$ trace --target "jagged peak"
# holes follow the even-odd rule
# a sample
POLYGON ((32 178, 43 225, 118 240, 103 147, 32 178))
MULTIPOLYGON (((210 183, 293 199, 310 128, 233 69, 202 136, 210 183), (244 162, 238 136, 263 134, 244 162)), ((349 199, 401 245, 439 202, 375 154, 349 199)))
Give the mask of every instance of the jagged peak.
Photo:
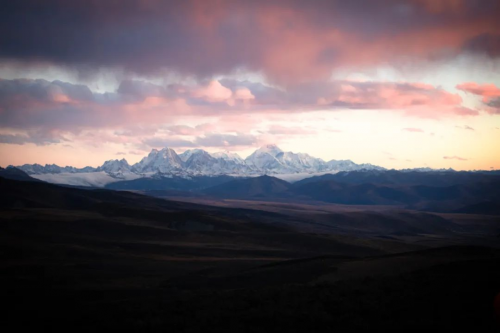
POLYGON ((104 164, 117 163, 124 163, 128 165, 128 161, 124 158, 120 159, 111 159, 104 162, 104 164))
POLYGON ((221 157, 232 157, 236 158, 241 159, 241 158, 237 153, 231 152, 227 150, 224 150, 222 151, 217 152, 210 154, 214 157, 220 158, 221 157))
POLYGON ((268 153, 274 156, 275 156, 278 154, 284 152, 275 144, 267 144, 258 149, 256 152, 261 152, 268 153))
POLYGON ((267 149, 273 149, 282 151, 281 150, 276 144, 268 144, 263 146, 262 145, 261 150, 262 148, 267 149))

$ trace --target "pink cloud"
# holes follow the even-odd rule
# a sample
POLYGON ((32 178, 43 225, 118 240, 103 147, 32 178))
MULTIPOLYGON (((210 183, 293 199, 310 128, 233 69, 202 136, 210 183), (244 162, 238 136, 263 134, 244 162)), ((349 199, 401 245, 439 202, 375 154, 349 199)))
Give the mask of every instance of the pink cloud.
POLYGON ((416 133, 424 133, 424 131, 422 129, 418 128, 403 128, 403 132, 404 131, 416 133))
POLYGON ((456 88, 467 93, 470 93, 482 97, 482 101, 487 111, 493 114, 500 114, 500 89, 493 84, 482 84, 482 85, 472 82, 468 82, 457 85, 456 88))
POLYGON ((472 82, 466 82, 468 83, 463 83, 456 86, 456 88, 465 92, 466 92, 483 97, 500 97, 500 88, 497 87, 493 84, 479 84, 472 82))
POLYGON ((388 109, 401 110, 409 115, 427 118, 440 118, 449 115, 454 115, 469 116, 478 115, 477 111, 463 107, 461 97, 431 85, 419 83, 399 83, 377 82, 349 82, 349 89, 345 89, 346 83, 340 83, 340 89, 327 91, 331 96, 325 95, 320 97, 316 100, 319 106, 326 106, 331 105, 362 109, 388 109))
POLYGON ((309 129, 302 127, 289 127, 278 125, 271 125, 268 129, 267 133, 271 134, 280 135, 308 135, 315 134, 316 132, 310 129, 309 129))
MULTIPOLYGON (((224 86, 217 80, 212 80, 207 85, 196 88, 191 91, 191 95, 192 97, 201 99, 208 102, 215 103, 225 103, 231 106, 235 106, 237 104, 241 103, 245 104, 256 98, 249 89, 245 87, 240 87, 235 89, 234 91, 224 86)), ((186 91, 190 88, 186 88, 185 87, 186 91)))
POLYGON ((458 156, 443 156, 443 159, 450 160, 468 161, 468 159, 467 158, 463 158, 458 156))
MULTIPOLYGON (((125 143, 133 141, 132 137, 154 134, 161 129, 175 135, 192 136, 205 135, 210 132, 228 133, 250 131, 265 118, 273 114, 284 115, 316 111, 320 109, 333 111, 340 109, 386 110, 416 117, 435 118, 478 115, 478 111, 462 107, 460 96, 427 84, 409 83, 337 81, 296 84, 285 89, 279 89, 259 83, 244 81, 212 81, 206 84, 189 86, 173 85, 164 86, 134 81, 125 81, 116 92, 103 94, 91 92, 86 86, 74 85, 58 81, 51 82, 43 80, 0 80, 0 129, 13 129, 23 131, 38 131, 58 133, 60 139, 69 132, 76 135, 86 131, 103 132, 99 139, 108 142, 125 143), (178 119, 200 120, 210 116, 211 122, 192 127, 180 124, 178 119), (104 130, 113 131, 108 134, 104 130)), ((274 127, 269 130, 286 134, 308 134, 309 130, 301 128, 274 127)), ((20 138, 10 138, 12 142, 21 142, 20 138)), ((82 139, 94 140, 87 135, 82 135, 82 139)))
POLYGON ((193 96, 199 98, 203 99, 210 102, 224 102, 230 99, 233 94, 231 90, 221 85, 219 81, 215 80, 209 82, 208 85, 199 88, 193 91, 193 96))
POLYGON ((199 133, 196 128, 191 127, 186 125, 173 125, 175 126, 170 126, 166 128, 169 132, 174 134, 181 135, 195 135, 199 133))

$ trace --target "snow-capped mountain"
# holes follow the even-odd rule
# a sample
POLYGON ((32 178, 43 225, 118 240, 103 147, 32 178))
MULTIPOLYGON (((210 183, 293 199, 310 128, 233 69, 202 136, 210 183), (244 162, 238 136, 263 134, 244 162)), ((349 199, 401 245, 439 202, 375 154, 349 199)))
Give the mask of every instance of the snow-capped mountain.
POLYGON ((263 173, 279 174, 298 173, 318 173, 328 171, 346 171, 359 170, 364 168, 368 169, 381 168, 367 164, 359 165, 349 160, 345 161, 338 161, 334 160, 327 162, 319 158, 316 158, 304 153, 285 152, 275 145, 267 145, 257 150, 245 160, 246 164, 263 173))
POLYGON ((143 173, 169 173, 169 172, 182 170, 184 167, 184 163, 174 150, 170 148, 164 148, 160 150, 154 149, 150 152, 148 156, 143 158, 140 162, 134 164, 132 169, 136 172, 143 173))
POLYGON ((320 172, 326 170, 326 163, 322 159, 311 157, 310 155, 302 153, 282 152, 276 155, 276 159, 281 163, 289 168, 293 169, 297 172, 311 171, 312 172, 320 172))
POLYGON ((445 168, 435 169, 428 167, 419 167, 421 168, 406 169, 402 169, 399 171, 404 172, 410 172, 414 171, 421 172, 454 172, 455 170, 451 168, 445 168))
POLYGON ((213 158, 209 153, 205 151, 200 149, 196 149, 191 152, 189 158, 185 162, 185 169, 192 173, 199 174, 207 174, 222 173, 218 164, 217 159, 213 158))
POLYGON ((217 152, 210 155, 217 160, 220 170, 227 174, 233 175, 242 174, 249 174, 252 170, 238 154, 227 151, 223 151, 221 152, 217 152))
POLYGON ((103 165, 98 168, 97 167, 97 171, 103 171, 108 173, 115 174, 127 172, 131 172, 131 167, 125 159, 121 159, 121 160, 116 159, 114 160, 110 160, 106 161, 103 165))
POLYGON ((188 150, 178 156, 184 161, 184 166, 185 170, 193 174, 208 175, 236 174, 241 175, 246 175, 251 171, 242 158, 236 154, 228 152, 220 152, 211 154, 201 149, 195 149, 191 150, 188 150))
POLYGON ((370 170, 385 170, 385 168, 384 168, 370 164, 357 164, 353 162, 350 160, 332 160, 326 163, 327 166, 326 169, 333 172, 350 171, 363 170, 361 169, 370 170))
POLYGON ((179 158, 184 162, 188 162, 186 161, 194 154, 200 153, 201 152, 205 152, 204 150, 200 149, 189 149, 180 154, 178 154, 179 158))
POLYGON ((227 175, 233 176, 248 177, 268 174, 283 178, 300 179, 317 174, 359 170, 363 169, 372 170, 383 170, 383 168, 369 164, 357 164, 349 160, 332 160, 327 162, 304 153, 283 152, 278 146, 271 144, 258 149, 245 159, 234 153, 226 151, 211 154, 201 149, 193 149, 185 151, 179 155, 172 149, 167 147, 160 150, 154 149, 138 163, 131 165, 124 159, 107 161, 101 166, 97 168, 89 167, 82 168, 64 167, 53 165, 26 164, 18 168, 35 177, 53 182, 59 182, 76 184, 84 183, 89 185, 93 174, 100 180, 95 182, 100 186, 105 182, 109 183, 125 179, 131 179, 143 177, 167 177, 178 176, 182 177, 227 175))
POLYGON ((53 164, 47 164, 43 166, 39 164, 25 164, 21 166, 17 166, 18 169, 20 169, 29 174, 48 174, 69 173, 96 172, 96 168, 91 167, 77 168, 70 166, 61 167, 57 165, 53 164))
POLYGON ((236 164, 244 164, 244 160, 237 154, 236 153, 232 153, 226 150, 226 151, 217 152, 210 155, 213 157, 217 159, 221 159, 226 161, 229 162, 233 162, 236 164))
POLYGON ((277 155, 284 152, 275 145, 267 145, 258 149, 253 153, 245 159, 245 163, 251 168, 259 172, 264 173, 289 173, 294 171, 278 160, 277 155))

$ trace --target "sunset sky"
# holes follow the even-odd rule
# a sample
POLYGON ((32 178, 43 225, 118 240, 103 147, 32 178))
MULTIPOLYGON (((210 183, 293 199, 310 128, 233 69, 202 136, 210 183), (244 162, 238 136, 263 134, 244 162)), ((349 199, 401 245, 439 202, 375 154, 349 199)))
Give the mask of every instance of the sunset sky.
POLYGON ((273 1, 213 0, 188 0, 182 1, 136 0, 19 0, 3 3, 0 12, 0 166, 34 163, 95 167, 110 159, 125 158, 131 163, 137 162, 153 148, 171 147, 179 153, 187 149, 201 148, 210 152, 229 150, 245 157, 262 145, 274 143, 285 151, 302 152, 325 159, 350 159, 357 163, 369 163, 396 169, 419 167, 500 170, 500 0, 382 0, 378 1, 292 0, 273 1))

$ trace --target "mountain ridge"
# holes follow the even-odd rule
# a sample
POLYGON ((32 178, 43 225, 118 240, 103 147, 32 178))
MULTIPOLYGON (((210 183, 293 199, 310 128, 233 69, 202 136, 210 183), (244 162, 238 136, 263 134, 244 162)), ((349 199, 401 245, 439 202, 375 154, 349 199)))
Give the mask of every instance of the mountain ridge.
POLYGON ((357 164, 349 160, 335 160, 327 161, 302 153, 285 152, 275 145, 271 144, 260 148, 244 159, 237 154, 227 151, 214 153, 210 153, 202 149, 191 149, 179 154, 172 148, 166 147, 160 150, 152 149, 150 153, 132 166, 124 159, 107 160, 98 168, 90 167, 78 168, 70 166, 61 167, 53 164, 43 166, 39 164, 26 164, 15 167, 31 175, 74 173, 106 172, 111 175, 131 173, 139 175, 164 174, 180 176, 206 175, 223 175, 246 176, 269 174, 283 174, 333 172, 359 170, 363 169, 372 170, 385 170, 385 168, 370 164, 357 164))

